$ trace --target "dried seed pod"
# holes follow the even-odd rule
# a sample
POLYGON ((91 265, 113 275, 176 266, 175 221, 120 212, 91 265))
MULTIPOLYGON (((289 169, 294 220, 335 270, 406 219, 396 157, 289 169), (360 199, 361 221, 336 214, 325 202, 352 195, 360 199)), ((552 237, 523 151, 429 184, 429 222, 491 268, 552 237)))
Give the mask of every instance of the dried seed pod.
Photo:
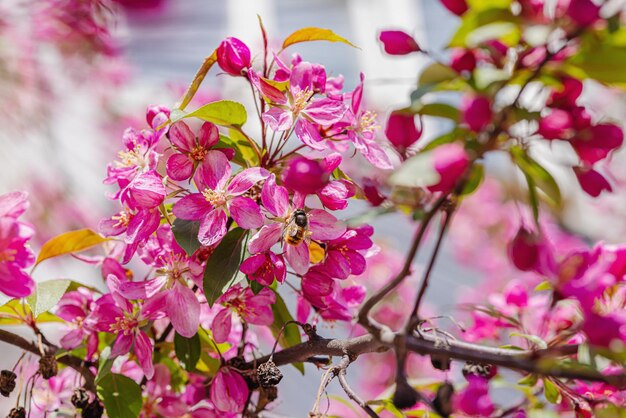
POLYGON ((454 389, 453 385, 448 382, 444 382, 438 389, 435 398, 433 402, 433 407, 438 414, 445 418, 450 416, 453 412, 452 403, 452 398, 454 393, 454 389))
POLYGON ((24 408, 22 407, 18 407, 11 409, 11 410, 7 416, 7 418, 25 418, 26 416, 26 412, 24 408))
POLYGON ((402 378, 403 379, 397 379, 396 384, 396 390, 393 396, 392 402, 396 408, 401 409, 406 409, 411 407, 415 405, 418 401, 420 397, 417 391, 407 383, 406 379, 402 378))
POLYGON ((39 372, 43 378, 47 380, 57 375, 58 371, 58 367, 57 362, 55 356, 49 354, 41 357, 39 361, 39 372))
POLYGON ((265 388, 276 386, 280 382, 283 377, 282 373, 278 368, 273 361, 270 360, 258 366, 257 373, 261 386, 265 388))
POLYGON ((489 364, 483 363, 479 363, 468 361, 464 366, 462 370, 463 375, 467 378, 467 376, 472 375, 479 376, 487 379, 491 379, 493 377, 497 374, 497 368, 489 364))
POLYGON ((83 388, 76 388, 71 398, 71 402, 73 406, 77 408, 84 409, 88 406, 90 398, 88 392, 83 388))
POLYGON ((8 397, 15 388, 16 386, 16 377, 17 377, 15 373, 9 370, 2 370, 0 373, 0 394, 3 396, 8 397))
POLYGON ((101 418, 104 413, 104 408, 102 404, 99 399, 95 399, 95 400, 87 405, 83 410, 81 416, 83 418, 101 418))
POLYGON ((276 386, 272 386, 262 389, 265 391, 267 398, 268 402, 272 402, 277 399, 278 395, 278 390, 276 386))

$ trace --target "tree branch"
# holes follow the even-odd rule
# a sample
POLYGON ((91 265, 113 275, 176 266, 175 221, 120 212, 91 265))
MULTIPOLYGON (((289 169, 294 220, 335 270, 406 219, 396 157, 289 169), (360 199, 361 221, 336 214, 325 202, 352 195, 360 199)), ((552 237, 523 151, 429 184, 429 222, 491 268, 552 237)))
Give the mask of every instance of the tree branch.
POLYGON ((346 378, 347 368, 351 362, 350 354, 345 354, 342 359, 338 367, 339 368, 337 377, 340 384, 347 396, 356 403, 372 418, 380 418, 379 415, 356 394, 349 385, 346 378))
MULTIPOLYGON (((85 361, 69 354, 64 354, 57 359, 58 362, 72 368, 80 373, 83 377, 85 381, 85 388, 95 393, 96 389, 95 382, 95 376, 89 369, 85 361)), ((38 356, 41 356, 40 350, 36 344, 31 342, 20 336, 0 328, 0 341, 7 343, 34 354, 38 356)), ((48 346, 54 350, 58 350, 58 347, 51 344, 48 346)))

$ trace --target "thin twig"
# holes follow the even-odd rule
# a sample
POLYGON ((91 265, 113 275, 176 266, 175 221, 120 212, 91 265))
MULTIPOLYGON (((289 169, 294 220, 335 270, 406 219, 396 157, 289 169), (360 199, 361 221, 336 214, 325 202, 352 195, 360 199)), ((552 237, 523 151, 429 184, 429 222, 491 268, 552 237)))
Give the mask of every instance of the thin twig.
POLYGON ((351 363, 350 356, 346 354, 342 359, 339 365, 339 369, 337 377, 340 384, 347 396, 361 407, 370 417, 375 418, 380 418, 378 414, 357 395, 349 385, 346 378, 347 370, 348 365, 351 363))

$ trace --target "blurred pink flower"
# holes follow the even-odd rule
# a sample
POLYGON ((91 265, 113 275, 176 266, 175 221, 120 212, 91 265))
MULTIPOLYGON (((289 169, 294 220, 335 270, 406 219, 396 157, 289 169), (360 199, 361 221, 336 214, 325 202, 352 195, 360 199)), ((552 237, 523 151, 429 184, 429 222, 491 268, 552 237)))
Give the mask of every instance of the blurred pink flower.
POLYGON ((382 42, 385 52, 390 55, 405 55, 414 52, 419 52, 421 49, 413 37, 405 32, 397 30, 380 31, 379 40, 382 42))

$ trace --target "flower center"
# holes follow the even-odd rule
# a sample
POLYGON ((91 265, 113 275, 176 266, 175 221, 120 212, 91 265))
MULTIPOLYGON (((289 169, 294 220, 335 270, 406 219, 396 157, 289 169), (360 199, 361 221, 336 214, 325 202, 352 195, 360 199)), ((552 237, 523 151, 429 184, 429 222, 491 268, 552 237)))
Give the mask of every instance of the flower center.
POLYGON ((112 220, 116 221, 115 227, 128 227, 130 221, 132 217, 132 215, 128 212, 127 211, 123 211, 118 214, 111 217, 112 220))
POLYGON ((136 319, 125 317, 116 317, 115 320, 116 322, 110 325, 110 331, 114 333, 122 333, 127 336, 131 334, 137 327, 138 323, 136 319))
POLYGON ((375 131, 379 127, 376 122, 377 113, 371 111, 366 111, 360 117, 355 128, 356 131, 362 133, 370 133, 375 131))
POLYGON ((205 157, 208 152, 208 150, 203 147, 199 145, 192 150, 191 151, 189 155, 190 155, 193 160, 198 161, 202 161, 206 158, 205 157))
POLYGON ((5 251, 1 252, 0 253, 0 262, 11 262, 15 260, 15 256, 17 252, 17 250, 13 249, 6 249, 5 251))
POLYGON ((118 152, 118 156, 119 160, 116 163, 118 167, 132 167, 136 166, 142 168, 146 166, 146 162, 143 156, 141 145, 135 142, 132 149, 124 151, 123 150, 118 152))
POLYGON ((314 92, 308 89, 306 89, 297 93, 294 98, 292 109, 292 114, 297 114, 303 110, 306 106, 310 98, 313 96, 314 92))
POLYGON ((227 201, 226 193, 206 188, 202 193, 206 201, 210 203, 215 207, 224 206, 227 201))

